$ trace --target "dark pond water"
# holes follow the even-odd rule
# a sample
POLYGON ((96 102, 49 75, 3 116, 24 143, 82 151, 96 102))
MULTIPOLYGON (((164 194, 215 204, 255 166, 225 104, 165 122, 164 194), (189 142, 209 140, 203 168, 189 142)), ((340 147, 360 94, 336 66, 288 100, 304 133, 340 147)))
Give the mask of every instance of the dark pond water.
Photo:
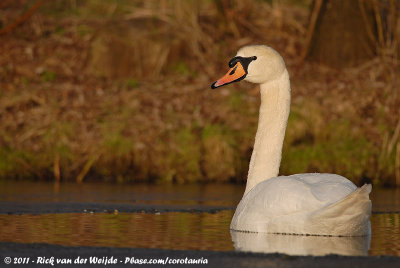
POLYGON ((13 203, 29 203, 39 207, 51 203, 78 202, 82 203, 117 204, 130 204, 134 206, 140 204, 175 206, 179 205, 222 206, 227 208, 215 213, 204 212, 200 213, 177 212, 155 213, 84 213, 30 214, 14 215, 0 214, 0 241, 27 243, 45 243, 78 246, 97 246, 151 248, 208 250, 224 251, 235 250, 262 252, 279 252, 298 255, 323 255, 331 253, 345 255, 400 255, 400 189, 373 189, 371 196, 374 212, 371 218, 372 236, 361 238, 346 238, 299 236, 242 233, 229 231, 229 225, 234 211, 230 208, 236 205, 245 189, 237 185, 145 185, 75 184, 64 184, 58 185, 43 183, 2 183, 0 185, 0 203, 4 206, 13 203))
POLYGON ((103 203, 143 204, 184 205, 205 205, 236 206, 243 194, 244 186, 227 184, 213 184, 199 185, 195 184, 187 185, 174 185, 168 184, 164 185, 150 184, 118 184, 96 183, 85 183, 81 184, 69 183, 56 184, 36 182, 5 182, 0 181, 0 201, 39 203, 54 202, 52 203, 63 202, 103 203))

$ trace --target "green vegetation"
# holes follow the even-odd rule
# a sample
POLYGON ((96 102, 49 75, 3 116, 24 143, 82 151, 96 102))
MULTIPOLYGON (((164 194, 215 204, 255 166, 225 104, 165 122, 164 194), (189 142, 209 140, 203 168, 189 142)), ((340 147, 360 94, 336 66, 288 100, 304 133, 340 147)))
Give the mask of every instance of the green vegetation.
POLYGON ((336 173, 340 169, 340 174, 346 177, 351 178, 356 182, 359 183, 368 176, 370 160, 380 152, 365 137, 361 131, 354 131, 351 123, 341 119, 326 123, 321 123, 320 129, 313 129, 309 128, 314 124, 309 120, 316 120, 298 116, 294 113, 289 120, 286 140, 283 152, 283 160, 281 170, 282 174, 292 174, 302 172, 336 173))
POLYGON ((45 82, 52 82, 56 77, 56 73, 52 71, 44 71, 41 76, 44 83, 45 82))
POLYGON ((206 176, 209 180, 221 180, 226 181, 235 176, 237 171, 236 169, 237 159, 240 159, 237 142, 234 136, 234 131, 230 128, 219 125, 206 125, 202 131, 203 157, 203 169, 206 176))
POLYGON ((132 89, 138 87, 139 83, 138 80, 131 78, 126 81, 126 85, 127 87, 132 89))

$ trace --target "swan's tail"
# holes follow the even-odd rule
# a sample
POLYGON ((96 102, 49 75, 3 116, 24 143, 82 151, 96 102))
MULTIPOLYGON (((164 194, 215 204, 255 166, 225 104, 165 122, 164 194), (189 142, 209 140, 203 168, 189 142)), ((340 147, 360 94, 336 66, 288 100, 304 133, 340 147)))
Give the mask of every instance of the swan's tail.
POLYGON ((341 236, 361 236, 370 234, 370 225, 369 218, 371 214, 371 202, 369 198, 369 194, 372 188, 371 184, 365 184, 350 194, 340 201, 319 210, 310 215, 312 229, 317 228, 317 230, 325 230, 327 234, 341 236))

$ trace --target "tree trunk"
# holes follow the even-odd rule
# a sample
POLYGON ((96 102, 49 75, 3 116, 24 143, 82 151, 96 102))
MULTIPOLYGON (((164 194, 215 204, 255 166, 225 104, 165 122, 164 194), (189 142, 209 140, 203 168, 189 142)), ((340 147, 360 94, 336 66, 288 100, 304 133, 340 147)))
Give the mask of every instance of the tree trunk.
MULTIPOLYGON (((308 59, 314 61, 332 66, 338 68, 357 65, 375 56, 377 52, 375 41, 376 39, 376 23, 373 6, 373 0, 319 0, 323 2, 320 8, 308 52, 308 59)), ((318 0, 313 2, 315 7, 315 5, 318 0)))

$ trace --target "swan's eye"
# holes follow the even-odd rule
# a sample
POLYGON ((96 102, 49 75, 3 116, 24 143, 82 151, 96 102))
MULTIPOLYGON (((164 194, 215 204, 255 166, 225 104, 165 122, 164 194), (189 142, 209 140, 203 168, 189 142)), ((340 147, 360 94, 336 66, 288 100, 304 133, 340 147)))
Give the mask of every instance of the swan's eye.
POLYGON ((236 71, 237 67, 237 65, 236 65, 233 70, 229 73, 229 75, 233 75, 236 71))
POLYGON ((228 64, 230 68, 234 67, 237 62, 241 60, 241 57, 237 56, 233 58, 232 58, 229 63, 230 64, 228 64))
POLYGON ((244 66, 245 70, 247 70, 248 65, 253 61, 257 59, 257 56, 245 57, 237 56, 233 58, 229 61, 229 67, 232 68, 239 62, 244 66))

